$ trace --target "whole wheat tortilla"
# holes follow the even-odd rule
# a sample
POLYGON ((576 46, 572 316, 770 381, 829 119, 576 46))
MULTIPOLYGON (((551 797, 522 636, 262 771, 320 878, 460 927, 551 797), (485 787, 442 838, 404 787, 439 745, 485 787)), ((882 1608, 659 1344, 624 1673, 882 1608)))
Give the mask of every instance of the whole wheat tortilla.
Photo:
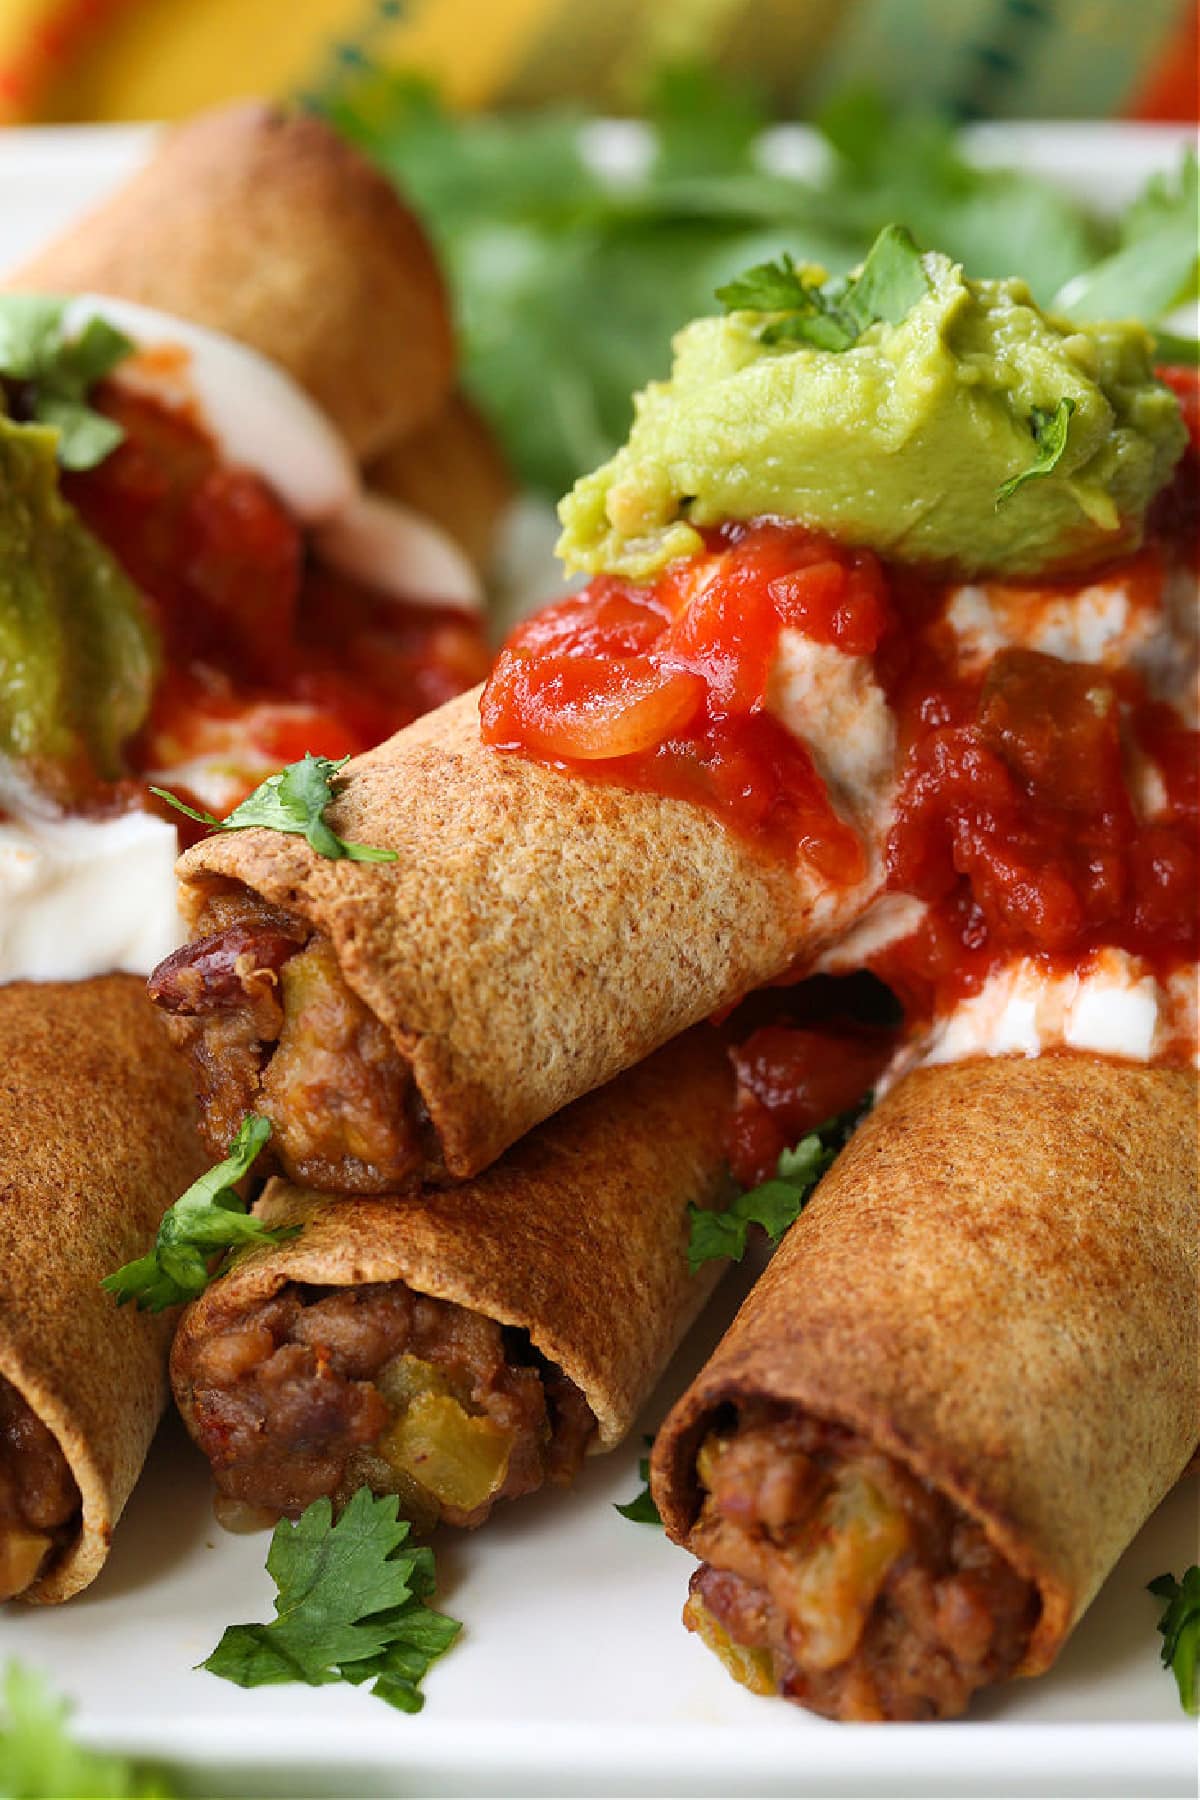
POLYGON ((721 1264, 687 1273, 688 1204, 712 1205, 725 1190, 724 1132, 732 1097, 732 1072, 719 1034, 705 1026, 535 1131, 481 1177, 464 1185, 400 1198, 341 1198, 311 1194, 274 1179, 254 1211, 273 1225, 302 1223, 301 1235, 281 1245, 253 1248, 184 1313, 171 1357, 176 1401, 189 1425, 193 1412, 190 1370, 197 1348, 290 1282, 340 1286, 402 1280, 415 1290, 527 1331, 534 1346, 579 1386, 597 1419, 599 1447, 610 1448, 627 1432, 682 1335, 712 1290, 721 1264))
POLYGON ((20 1598, 45 1603, 66 1600, 92 1582, 106 1559, 114 1528, 140 1472, 166 1399, 166 1358, 172 1315, 154 1317, 118 1306, 100 1286, 101 1277, 148 1250, 163 1212, 204 1168, 188 1078, 136 976, 114 975, 76 983, 17 983, 0 987, 0 1374, 11 1383, 59 1443, 83 1498, 81 1535, 20 1598))
POLYGON ((461 391, 454 391, 433 420, 389 446, 366 467, 365 480, 371 490, 409 506, 447 532, 461 546, 481 574, 487 573, 493 561, 500 522, 514 498, 514 485, 497 440, 478 408, 461 391))
POLYGON ((352 763, 329 820, 344 838, 397 851, 394 864, 323 859, 301 838, 267 830, 215 833, 181 858, 182 907, 194 931, 209 895, 242 886, 327 933, 346 982, 385 1025, 410 1067, 438 1142, 426 1172, 464 1179, 484 1168, 529 1129, 698 1022, 813 955, 866 904, 866 890, 823 891, 813 874, 767 860, 704 807, 565 773, 482 745, 476 689, 426 716, 352 763))
POLYGON ((658 1433, 651 1467, 654 1491, 670 1536, 685 1545, 700 1502, 694 1457, 718 1407, 761 1396, 853 1428, 958 1504, 1041 1595, 1042 1612, 1020 1674, 1046 1669, 1123 1549, 1184 1469, 1200 1438, 1200 1200, 1197 1190, 1196 1080, 1193 1072, 1065 1055, 985 1060, 920 1070, 905 1078, 860 1128, 751 1293, 723 1341, 658 1433))
POLYGON ((454 350, 446 290, 422 228, 386 178, 326 124, 311 115, 242 102, 200 115, 166 134, 150 161, 111 197, 5 279, 5 286, 50 293, 101 293, 158 308, 229 335, 282 365, 337 424, 355 454, 365 459, 434 418, 452 386, 454 350))

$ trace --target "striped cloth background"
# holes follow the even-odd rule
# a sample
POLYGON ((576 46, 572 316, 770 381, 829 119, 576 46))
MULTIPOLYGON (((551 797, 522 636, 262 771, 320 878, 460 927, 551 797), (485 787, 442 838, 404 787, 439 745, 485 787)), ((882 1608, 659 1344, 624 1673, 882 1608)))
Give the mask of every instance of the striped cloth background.
POLYGON ((648 72, 668 60, 702 57, 759 79, 788 110, 803 113, 846 86, 868 84, 901 101, 917 98, 963 117, 1195 117, 1197 0, 591 0, 236 0, 0 0, 0 122, 174 117, 234 94, 304 92, 347 81, 364 64, 412 67, 434 75, 452 100, 470 108, 579 97, 609 107, 635 106, 648 72))

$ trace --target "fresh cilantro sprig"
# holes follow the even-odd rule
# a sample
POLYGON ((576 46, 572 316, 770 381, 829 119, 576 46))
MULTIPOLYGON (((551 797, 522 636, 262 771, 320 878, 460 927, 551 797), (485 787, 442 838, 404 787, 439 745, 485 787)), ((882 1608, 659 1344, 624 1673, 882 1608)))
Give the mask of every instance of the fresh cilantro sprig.
POLYGON ((738 1196, 725 1211, 717 1212, 689 1205, 690 1233, 687 1256, 690 1273, 694 1274, 710 1260, 741 1261, 746 1253, 751 1225, 759 1225, 776 1244, 799 1216, 811 1193, 842 1148, 870 1103, 869 1098, 864 1104, 832 1118, 780 1155, 775 1177, 738 1196))
POLYGON ((133 1299, 139 1310, 156 1312, 199 1296, 209 1284, 214 1255, 246 1243, 277 1243, 297 1234, 298 1227, 267 1228, 249 1214, 234 1185, 246 1176, 271 1135, 271 1126, 266 1119, 250 1113, 243 1120, 225 1160, 201 1176, 164 1215, 153 1251, 103 1278, 101 1285, 122 1305, 133 1299))
POLYGON ((770 345, 795 342, 838 353, 852 347, 871 325, 880 321, 898 325, 930 288, 920 251, 905 227, 891 223, 879 232, 857 274, 820 283, 807 281, 787 252, 776 262, 760 263, 715 291, 728 313, 745 311, 779 315, 758 329, 760 340, 770 345))
POLYGON ((274 1530, 266 1567, 277 1585, 276 1617, 268 1623, 229 1626, 202 1668, 246 1688, 296 1681, 318 1686, 338 1681, 372 1684, 371 1692, 403 1712, 418 1712, 425 1702, 419 1684, 433 1662, 454 1643, 461 1624, 425 1605, 436 1584, 432 1550, 407 1546, 411 1525, 398 1517, 398 1496, 376 1497, 365 1486, 356 1491, 335 1524, 329 1498, 313 1502, 294 1524, 284 1519, 274 1530))
MULTIPOLYGON (((662 1520, 649 1487, 650 1469, 649 1456, 643 1456, 638 1462, 638 1474, 644 1488, 628 1503, 615 1503, 615 1510, 625 1518, 633 1522, 662 1526, 662 1520)), ((644 1441, 647 1448, 652 1446, 653 1438, 648 1437, 644 1441)))
POLYGON ((22 385, 24 406, 34 420, 58 430, 57 460, 67 469, 86 470, 101 462, 124 437, 120 426, 88 405, 88 391, 134 350, 133 342, 100 317, 91 317, 78 335, 68 338, 64 331, 65 301, 31 294, 0 294, 0 376, 22 385))
POLYGON ((996 492, 995 502, 997 509, 1012 496, 1025 482, 1049 475, 1059 463, 1067 445, 1070 420, 1075 410, 1075 401, 1064 396, 1054 409, 1033 406, 1029 419, 1030 429, 1036 449, 1033 462, 1003 483, 996 492))
POLYGON ((1174 1673, 1183 1710, 1194 1716, 1200 1713, 1200 1566, 1193 1565, 1186 1570, 1181 1582, 1167 1572, 1148 1583, 1148 1592, 1168 1602, 1156 1626, 1163 1638, 1160 1662, 1174 1673))
POLYGON ((67 1731, 70 1703, 55 1695, 40 1672, 11 1660, 3 1672, 3 1718, 0 1722, 0 1794, 15 1800, 62 1800, 63 1796, 89 1796, 93 1800, 172 1800, 180 1791, 162 1770, 134 1762, 122 1756, 96 1753, 76 1744, 67 1731))
POLYGON ((216 830, 242 830, 260 826, 289 835, 302 835, 317 854, 330 860, 346 859, 359 862, 382 863, 396 861, 396 851, 349 842, 339 837, 325 821, 324 813, 335 797, 336 779, 349 757, 335 761, 307 752, 304 757, 269 777, 223 819, 191 807, 164 788, 151 787, 151 792, 194 820, 216 830))

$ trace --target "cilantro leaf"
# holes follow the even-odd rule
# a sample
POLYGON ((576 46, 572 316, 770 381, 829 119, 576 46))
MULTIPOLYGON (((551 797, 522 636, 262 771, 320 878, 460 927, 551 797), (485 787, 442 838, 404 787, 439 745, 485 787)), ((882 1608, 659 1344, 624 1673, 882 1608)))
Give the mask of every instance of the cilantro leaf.
POLYGON ((1200 250, 1196 222, 1200 199, 1200 178, 1195 150, 1188 153, 1174 178, 1161 175, 1153 177, 1122 221, 1120 248, 1062 286, 1052 306, 1075 319, 1092 320, 1136 318, 1152 324, 1200 293, 1200 250))
POLYGON ((850 282, 840 306, 857 325, 859 333, 878 320, 898 325, 929 290, 929 280, 918 248, 910 232, 904 226, 889 224, 878 234, 858 273, 850 282))
POLYGON ((75 1744, 67 1731, 70 1703, 55 1696, 41 1673, 11 1660, 3 1673, 4 1716, 0 1724, 0 1793, 12 1800, 61 1800, 62 1795, 89 1796, 91 1800, 171 1800, 180 1791, 163 1771, 113 1755, 98 1754, 75 1744))
POLYGON ((1162 330, 1155 330, 1154 354, 1156 363, 1169 366, 1195 364, 1200 363, 1200 339, 1185 336, 1162 330))
POLYGON ((727 312, 742 311, 768 312, 803 310, 815 310, 815 284, 806 283, 789 253, 784 252, 778 260, 757 264, 715 290, 715 296, 724 306, 727 312))
MULTIPOLYGON (((662 1521, 649 1486, 650 1470, 649 1457, 642 1457, 638 1464, 638 1475, 643 1484, 643 1490, 627 1503, 615 1504, 615 1510, 625 1518, 633 1522, 662 1526, 662 1521)), ((653 1443, 653 1438, 645 1438, 648 1449, 653 1443)))
POLYGON ((374 1496, 366 1486, 355 1492, 335 1523, 329 1498, 315 1500, 295 1523, 283 1519, 275 1529, 266 1565, 276 1584, 275 1618, 267 1624, 232 1625, 202 1667, 245 1688, 291 1681, 317 1686, 341 1680, 357 1684, 372 1682, 372 1693, 401 1710, 415 1713, 424 1704, 419 1684, 433 1662, 452 1646, 461 1628, 458 1622, 424 1605, 435 1584, 432 1554, 427 1548, 407 1548, 411 1525, 398 1517, 397 1495, 374 1496))
POLYGON ((710 1260, 742 1261, 746 1252, 751 1225, 761 1226, 773 1244, 778 1242, 800 1214, 815 1187, 850 1136, 870 1102, 869 1097, 862 1105, 832 1118, 780 1155, 776 1176, 738 1196, 723 1213, 689 1205, 690 1233, 688 1249, 689 1273, 694 1274, 710 1260))
POLYGON ((1059 463, 1067 445, 1070 419, 1075 411, 1075 401, 1064 396, 1053 411, 1036 406, 1031 409, 1029 423, 1036 449, 1033 462, 1003 483, 996 492, 995 503, 997 509, 1005 502, 1027 481, 1048 475, 1059 463))
POLYGON ((881 320, 897 325, 928 290, 929 284, 921 255, 908 230, 892 223, 879 232, 859 270, 849 277, 821 282, 806 279, 787 252, 776 262, 760 263, 715 291, 728 312, 747 311, 782 314, 760 327, 758 335, 766 345, 797 341, 836 353, 850 348, 871 325, 881 320))
POLYGON ((57 459, 67 469, 80 470, 94 467, 122 440, 122 428, 87 404, 88 390, 134 350, 133 342, 101 318, 93 316, 75 338, 66 338, 63 325, 65 303, 57 298, 27 294, 0 295, 0 376, 22 383, 30 417, 58 431, 57 459))
POLYGON ((1167 1572, 1148 1583, 1148 1591, 1167 1602, 1156 1627, 1163 1638, 1160 1662, 1175 1675, 1181 1704, 1186 1712, 1194 1716, 1200 1714, 1200 1566, 1191 1565, 1180 1582, 1167 1572))
POLYGON ((298 1227, 267 1228, 249 1214, 234 1185, 247 1174, 271 1135, 268 1120, 250 1113, 243 1119, 226 1159, 199 1178, 164 1215, 153 1251, 103 1278, 101 1285, 116 1298, 118 1306, 135 1299, 139 1310, 156 1312, 199 1296, 213 1279, 210 1270, 215 1254, 246 1243, 277 1243, 297 1234, 298 1227))
POLYGON ((223 819, 191 807, 163 788, 151 787, 149 791, 192 819, 217 830, 238 830, 262 827, 291 835, 302 835, 318 855, 328 859, 378 863, 397 861, 396 851, 348 842, 339 837, 324 820, 325 811, 335 798, 334 785, 349 756, 336 761, 308 753, 268 778, 223 819))

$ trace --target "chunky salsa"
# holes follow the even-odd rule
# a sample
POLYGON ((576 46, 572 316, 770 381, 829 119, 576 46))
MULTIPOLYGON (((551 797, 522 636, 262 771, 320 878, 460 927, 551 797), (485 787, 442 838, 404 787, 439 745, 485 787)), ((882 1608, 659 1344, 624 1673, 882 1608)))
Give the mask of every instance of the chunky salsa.
POLYGON ((144 594, 163 648, 163 671, 147 722, 128 753, 136 773, 181 774, 171 785, 203 806, 232 807, 269 772, 309 751, 333 757, 359 752, 484 677, 491 659, 478 620, 456 609, 402 602, 316 563, 307 550, 302 528, 256 473, 224 464, 214 441, 191 413, 112 382, 97 388, 92 403, 122 426, 124 440, 96 468, 62 477, 64 494, 144 594))
MULTIPOLYGON (((960 584, 846 548, 789 522, 763 518, 706 531, 701 554, 672 564, 647 585, 606 576, 519 628, 502 652, 481 704, 484 740, 586 774, 707 804, 766 854, 806 859, 827 883, 856 883, 869 863, 873 822, 884 889, 925 903, 918 927, 865 961, 899 996, 910 1020, 930 1018, 977 989, 997 963, 1030 955, 1060 967, 1079 967, 1101 945, 1142 957, 1161 978, 1197 956, 1197 762, 1200 739, 1130 659, 1074 661, 1015 637, 968 658, 948 612, 960 584), (897 753, 892 803, 862 829, 835 808, 806 745, 770 712, 769 680, 786 630, 868 661, 895 723, 897 753)), ((1195 562, 1195 450, 1158 503, 1145 549, 1077 577, 996 587, 997 603, 1029 620, 1120 589, 1126 609, 1162 617, 1165 584, 1195 562)), ((773 1109, 788 1142, 821 1108, 792 1103, 819 1079, 820 1057, 800 1034, 791 1050, 780 1036, 743 1052, 742 1095, 792 1095, 773 1109)), ((867 1086, 879 1048, 852 1042, 839 1052, 867 1086)), ((1195 429, 1196 382, 1172 379, 1195 429)))

